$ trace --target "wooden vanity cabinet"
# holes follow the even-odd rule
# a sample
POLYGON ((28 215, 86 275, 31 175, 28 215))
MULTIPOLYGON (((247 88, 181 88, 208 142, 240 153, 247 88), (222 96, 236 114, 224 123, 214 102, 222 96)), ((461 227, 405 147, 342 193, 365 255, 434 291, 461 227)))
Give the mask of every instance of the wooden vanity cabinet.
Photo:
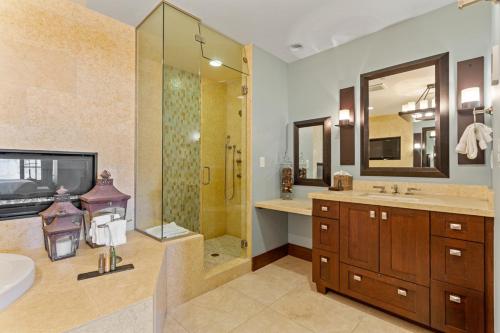
POLYGON ((318 291, 323 293, 330 289, 444 332, 474 333, 493 332, 493 219, 473 216, 341 202, 330 202, 314 200, 313 208, 313 279, 316 283, 318 291))
POLYGON ((380 207, 380 273, 414 283, 429 287, 430 283, 430 221, 429 212, 417 210, 386 207, 380 207))
POLYGON ((318 292, 326 293, 327 288, 337 291, 339 290, 339 202, 320 200, 313 200, 313 244, 312 257, 313 267, 313 280, 316 284, 318 292))
POLYGON ((379 265, 379 207, 370 205, 347 203, 340 203, 340 258, 341 262, 358 267, 374 271, 378 271, 379 265))

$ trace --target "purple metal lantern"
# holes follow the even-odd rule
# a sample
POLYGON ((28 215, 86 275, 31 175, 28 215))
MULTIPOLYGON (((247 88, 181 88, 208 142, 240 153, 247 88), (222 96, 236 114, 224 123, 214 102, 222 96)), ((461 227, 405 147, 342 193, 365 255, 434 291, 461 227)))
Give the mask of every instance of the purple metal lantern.
POLYGON ((113 180, 109 171, 105 170, 100 175, 101 178, 97 180, 95 187, 87 193, 81 196, 80 199, 82 204, 82 208, 88 212, 89 217, 88 221, 84 221, 84 229, 86 242, 92 247, 98 247, 96 244, 92 243, 88 233, 91 226, 92 219, 96 216, 100 215, 103 211, 115 213, 116 208, 122 208, 122 213, 121 218, 125 219, 126 215, 127 203, 131 196, 120 192, 113 184, 113 180))
POLYGON ((49 258, 53 261, 75 256, 79 245, 81 224, 84 212, 75 207, 71 202, 70 195, 64 187, 61 187, 56 193, 54 197, 54 203, 47 209, 39 214, 42 219, 45 248, 47 250, 49 258))

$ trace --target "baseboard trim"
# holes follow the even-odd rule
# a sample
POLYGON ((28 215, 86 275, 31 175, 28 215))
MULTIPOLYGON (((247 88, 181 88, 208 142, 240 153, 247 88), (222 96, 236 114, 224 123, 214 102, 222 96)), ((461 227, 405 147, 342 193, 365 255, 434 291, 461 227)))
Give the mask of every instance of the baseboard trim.
POLYGON ((312 249, 311 249, 294 244, 289 243, 288 246, 288 255, 292 256, 308 261, 312 262, 312 249))
POLYGON ((288 255, 290 255, 308 261, 312 261, 312 250, 298 245, 292 244, 287 244, 271 250, 252 258, 252 271, 255 271, 280 259, 288 255))
POLYGON ((252 271, 258 270, 259 269, 269 264, 286 256, 287 256, 288 252, 288 244, 279 247, 271 250, 252 258, 252 271))

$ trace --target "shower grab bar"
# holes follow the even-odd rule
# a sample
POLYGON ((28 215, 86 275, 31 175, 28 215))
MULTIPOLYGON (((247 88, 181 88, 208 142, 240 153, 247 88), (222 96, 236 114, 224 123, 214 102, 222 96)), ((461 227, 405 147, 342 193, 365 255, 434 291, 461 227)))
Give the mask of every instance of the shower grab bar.
POLYGON ((211 182, 211 168, 207 166, 206 166, 202 169, 204 170, 203 173, 203 177, 202 177, 203 179, 202 184, 205 185, 209 185, 211 182), (208 171, 207 176, 208 174, 208 179, 209 180, 205 181, 205 170, 206 170, 208 171))
POLYGON ((231 145, 229 144, 230 140, 230 136, 227 136, 226 140, 225 149, 225 154, 224 163, 225 161, 224 170, 224 191, 225 199, 227 200, 231 200, 234 198, 235 192, 235 157, 236 145, 231 145), (232 191, 230 196, 228 198, 228 183, 227 185, 228 179, 227 175, 228 173, 228 154, 228 150, 232 150, 232 172, 231 176, 232 182, 232 191))

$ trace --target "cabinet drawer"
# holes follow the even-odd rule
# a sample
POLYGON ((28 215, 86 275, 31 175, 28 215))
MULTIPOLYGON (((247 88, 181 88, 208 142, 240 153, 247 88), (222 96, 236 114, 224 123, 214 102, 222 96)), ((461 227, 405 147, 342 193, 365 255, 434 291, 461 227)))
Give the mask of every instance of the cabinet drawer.
POLYGON ((341 263, 340 266, 340 291, 345 294, 361 300, 399 315, 424 324, 429 325, 429 288, 415 284, 368 271, 341 263))
POLYGON ((431 244, 432 272, 432 278, 438 280, 458 285, 463 287, 475 289, 480 291, 484 291, 484 244, 447 238, 432 236, 431 244))
POLYGON ((338 219, 339 217, 339 202, 334 201, 322 200, 314 199, 313 202, 313 216, 315 216, 327 218, 338 219))
POLYGON ((317 249, 313 249, 312 253, 313 267, 313 281, 318 284, 318 283, 325 287, 338 291, 339 289, 339 259, 337 254, 322 250, 317 249))
POLYGON ((435 212, 431 212, 431 233, 434 235, 458 239, 480 242, 484 242, 484 217, 445 213, 435 212))
POLYGON ((484 332, 484 298, 483 293, 437 281, 432 281, 431 286, 431 326, 436 329, 447 332, 461 332, 459 333, 470 332, 479 333, 484 332))
POLYGON ((336 253, 338 253, 339 243, 339 221, 337 220, 330 219, 318 217, 313 217, 313 247, 319 249, 336 253))

